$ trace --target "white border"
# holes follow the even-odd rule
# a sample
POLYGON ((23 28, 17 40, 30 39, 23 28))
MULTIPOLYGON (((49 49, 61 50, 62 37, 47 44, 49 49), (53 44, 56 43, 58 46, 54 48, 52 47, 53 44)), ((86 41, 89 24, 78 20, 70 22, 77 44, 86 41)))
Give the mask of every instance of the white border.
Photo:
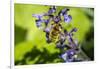
POLYGON ((95 4, 95 0, 16 0, 15 3, 20 3, 33 4, 39 4, 52 5, 63 5, 68 6, 66 5, 70 6, 81 7, 79 6, 84 7, 94 7, 96 3, 95 4))
POLYGON ((6 0, 0 0, 0 69, 9 69, 10 67, 10 1, 6 0))
POLYGON ((11 5, 10 10, 10 19, 11 17, 10 21, 11 19, 10 24, 10 55, 11 53, 10 64, 11 68, 14 69, 14 1, 12 0, 10 0, 10 7, 11 5))
POLYGON ((96 62, 91 61, 89 62, 81 62, 69 63, 65 63, 51 64, 47 64, 33 65, 27 65, 19 66, 15 66, 15 69, 75 69, 73 68, 78 69, 80 66, 81 68, 81 69, 86 68, 88 68, 95 65, 96 62), (82 67, 83 67, 84 68, 82 68, 82 67))

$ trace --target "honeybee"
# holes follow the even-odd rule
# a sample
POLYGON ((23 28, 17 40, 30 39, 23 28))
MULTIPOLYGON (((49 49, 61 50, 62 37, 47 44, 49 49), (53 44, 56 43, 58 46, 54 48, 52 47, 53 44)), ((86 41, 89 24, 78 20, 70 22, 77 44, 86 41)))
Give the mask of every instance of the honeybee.
POLYGON ((52 26, 51 30, 49 31, 51 32, 46 33, 47 41, 49 43, 54 42, 52 43, 57 43, 61 40, 64 35, 62 25, 59 23, 53 23, 52 26))
POLYGON ((51 42, 56 43, 60 40, 62 33, 63 35, 63 30, 62 23, 60 22, 62 22, 60 17, 58 16, 56 16, 51 19, 53 19, 53 23, 50 24, 50 28, 51 27, 48 33, 47 31, 46 34, 47 42, 50 43, 51 42))
POLYGON ((48 43, 55 42, 53 43, 62 42, 65 40, 65 35, 64 30, 62 26, 62 22, 64 21, 65 23, 69 23, 72 18, 71 16, 67 15, 67 11, 69 11, 69 9, 66 9, 66 8, 57 13, 56 11, 56 7, 54 6, 50 8, 49 8, 48 12, 43 14, 38 15, 34 14, 33 13, 33 17, 39 18, 38 19, 37 21, 36 19, 36 24, 38 28, 44 27, 42 28, 43 30, 46 34, 46 40, 48 43), (43 27, 42 24, 42 23, 44 23, 43 27), (50 29, 49 27, 50 25, 50 29), (55 13, 57 14, 54 14, 55 13))
POLYGON ((60 23, 56 24, 58 23, 54 23, 53 25, 52 23, 53 27, 51 30, 49 37, 52 42, 57 42, 59 40, 62 29, 62 27, 60 23))

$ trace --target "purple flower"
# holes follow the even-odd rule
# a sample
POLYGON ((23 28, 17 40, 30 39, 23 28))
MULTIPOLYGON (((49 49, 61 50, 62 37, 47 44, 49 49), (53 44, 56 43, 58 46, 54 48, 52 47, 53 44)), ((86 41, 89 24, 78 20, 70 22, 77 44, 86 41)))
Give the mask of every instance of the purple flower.
POLYGON ((36 26, 39 27, 41 26, 42 22, 41 20, 36 20, 36 26))
POLYGON ((37 18, 40 19, 43 17, 43 14, 32 14, 32 16, 37 18))
POLYGON ((56 12, 56 6, 52 6, 51 8, 52 8, 53 13, 56 12))
POLYGON ((32 16, 37 18, 36 22, 36 26, 39 27, 41 27, 43 22, 45 21, 41 18, 45 15, 41 14, 32 14, 32 16))
POLYGON ((74 55, 76 51, 74 49, 70 49, 65 52, 70 56, 73 56, 74 55))
POLYGON ((77 53, 76 52, 74 49, 70 49, 65 52, 66 53, 61 54, 60 58, 61 57, 65 62, 71 62, 75 59, 74 58, 73 56, 77 53))
POLYGON ((46 19, 48 20, 44 20, 45 25, 47 26, 50 21, 50 19, 46 19))
POLYGON ((43 22, 45 21, 41 19, 37 19, 39 20, 36 20, 36 25, 37 27, 41 27, 43 22))
POLYGON ((78 31, 77 30, 77 28, 73 28, 70 32, 70 33, 78 31))
POLYGON ((64 18, 64 22, 69 23, 72 19, 71 15, 68 15, 67 12, 68 11, 70 10, 66 8, 62 10, 58 13, 59 16, 63 16, 64 18))
POLYGON ((67 23, 69 23, 72 19, 71 15, 64 14, 64 21, 67 23))
POLYGON ((48 15, 51 15, 52 13, 56 12, 56 8, 57 7, 53 6, 49 8, 48 15))
POLYGON ((47 27, 47 28, 44 29, 45 32, 50 32, 51 29, 47 27))
POLYGON ((60 16, 64 16, 66 14, 68 13, 66 12, 70 10, 66 8, 65 8, 59 12, 58 15, 60 16))

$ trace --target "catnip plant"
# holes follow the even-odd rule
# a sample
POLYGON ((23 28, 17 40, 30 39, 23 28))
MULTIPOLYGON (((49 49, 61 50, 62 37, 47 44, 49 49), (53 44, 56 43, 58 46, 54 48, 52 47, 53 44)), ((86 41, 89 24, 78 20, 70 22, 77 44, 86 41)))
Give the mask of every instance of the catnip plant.
POLYGON ((62 23, 69 24, 71 23, 72 17, 68 12, 71 11, 70 9, 66 8, 63 9, 58 12, 57 11, 57 7, 55 6, 51 6, 47 12, 42 14, 32 14, 33 17, 38 18, 35 20, 37 28, 44 30, 42 31, 45 32, 46 42, 49 43, 53 43, 51 42, 55 43, 56 48, 60 50, 62 52, 60 53, 58 58, 64 59, 62 60, 65 62, 76 62, 83 61, 82 59, 78 57, 79 52, 80 54, 80 49, 79 45, 78 40, 77 40, 73 38, 74 34, 74 33, 78 32, 78 28, 75 27, 73 28, 69 31, 62 26, 62 23))

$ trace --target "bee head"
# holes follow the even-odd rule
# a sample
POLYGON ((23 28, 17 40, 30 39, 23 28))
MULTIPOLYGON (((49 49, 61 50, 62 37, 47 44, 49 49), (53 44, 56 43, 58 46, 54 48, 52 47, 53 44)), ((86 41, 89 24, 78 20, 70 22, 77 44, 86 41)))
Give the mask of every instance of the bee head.
POLYGON ((58 16, 55 16, 53 19, 53 20, 55 23, 59 23, 61 20, 62 19, 58 16))

